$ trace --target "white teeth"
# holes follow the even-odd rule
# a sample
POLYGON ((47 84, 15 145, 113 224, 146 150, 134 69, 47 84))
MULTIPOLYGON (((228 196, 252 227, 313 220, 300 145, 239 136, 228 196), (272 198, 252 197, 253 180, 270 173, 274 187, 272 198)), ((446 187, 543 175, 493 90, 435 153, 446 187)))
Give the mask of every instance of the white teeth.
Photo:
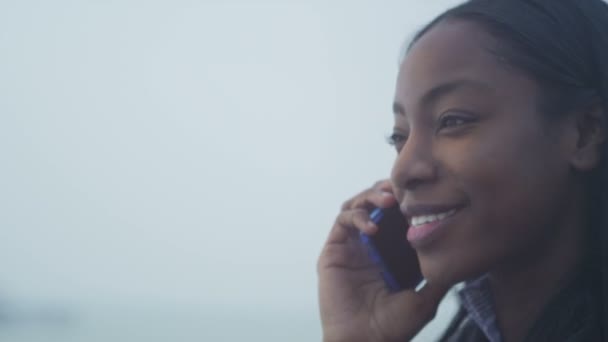
POLYGON ((433 215, 417 216, 411 218, 411 226, 414 227, 420 226, 426 223, 442 220, 456 213, 456 209, 454 209, 447 212, 442 213, 433 215))

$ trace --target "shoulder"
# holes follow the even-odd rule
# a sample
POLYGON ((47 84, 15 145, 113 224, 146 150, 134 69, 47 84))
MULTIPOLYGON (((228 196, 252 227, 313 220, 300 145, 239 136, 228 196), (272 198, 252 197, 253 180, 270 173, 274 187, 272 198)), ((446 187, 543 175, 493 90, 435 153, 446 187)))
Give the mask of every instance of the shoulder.
POLYGON ((580 341, 602 341, 602 326, 601 322, 602 312, 602 300, 597 299, 602 298, 601 291, 596 280, 592 277, 578 277, 567 287, 555 296, 545 308, 539 319, 535 323, 528 337, 527 341, 549 341, 556 340, 577 342, 580 341))

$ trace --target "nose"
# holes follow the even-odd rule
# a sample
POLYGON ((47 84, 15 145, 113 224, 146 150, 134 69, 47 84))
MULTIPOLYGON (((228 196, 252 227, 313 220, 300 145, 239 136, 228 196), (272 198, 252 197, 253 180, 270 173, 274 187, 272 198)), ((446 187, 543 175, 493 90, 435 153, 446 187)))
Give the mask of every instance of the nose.
POLYGON ((432 183, 437 179, 437 162, 434 160, 432 150, 432 141, 419 135, 411 134, 410 136, 400 151, 394 164, 391 176, 393 184, 398 188, 402 190, 407 190, 411 191, 432 183))

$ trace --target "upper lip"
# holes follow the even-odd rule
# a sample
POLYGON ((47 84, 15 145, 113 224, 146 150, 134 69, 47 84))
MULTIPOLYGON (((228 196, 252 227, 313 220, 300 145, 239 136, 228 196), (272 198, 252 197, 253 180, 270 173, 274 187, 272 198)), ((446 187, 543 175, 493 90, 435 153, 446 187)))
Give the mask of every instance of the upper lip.
POLYGON ((405 204, 400 207, 403 214, 409 219, 413 217, 420 216, 434 215, 447 212, 453 210, 457 210, 465 206, 462 204, 405 204))

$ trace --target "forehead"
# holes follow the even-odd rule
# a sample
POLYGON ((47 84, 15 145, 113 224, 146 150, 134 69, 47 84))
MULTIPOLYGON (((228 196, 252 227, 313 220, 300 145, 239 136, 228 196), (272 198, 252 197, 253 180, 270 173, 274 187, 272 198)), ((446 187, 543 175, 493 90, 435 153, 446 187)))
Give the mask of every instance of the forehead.
POLYGON ((413 104, 431 89, 445 83, 461 80, 471 80, 490 85, 498 92, 502 92, 503 96, 515 95, 522 90, 529 93, 536 91, 536 84, 523 72, 502 62, 496 54, 491 51, 498 47, 498 42, 479 25, 474 23, 460 20, 448 20, 439 23, 422 36, 412 47, 400 67, 396 90, 395 101, 406 106, 413 104))

